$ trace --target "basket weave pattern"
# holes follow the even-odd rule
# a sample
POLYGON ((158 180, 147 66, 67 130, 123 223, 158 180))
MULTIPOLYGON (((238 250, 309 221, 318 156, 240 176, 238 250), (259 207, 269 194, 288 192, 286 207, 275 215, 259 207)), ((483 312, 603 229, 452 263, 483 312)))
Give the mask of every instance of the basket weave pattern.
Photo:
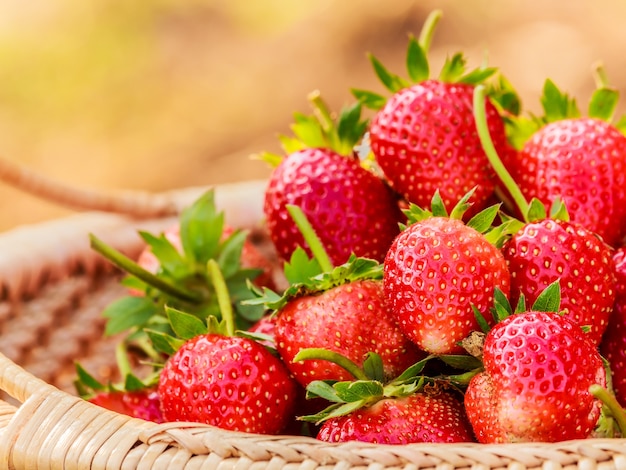
MULTIPOLYGON (((86 213, 65 219, 14 230, 0 236, 0 458, 0 469, 210 469, 292 469, 505 469, 626 469, 626 439, 592 439, 554 444, 518 444, 496 445, 466 444, 418 444, 392 446, 358 443, 329 444, 301 436, 269 436, 231 432, 193 423, 166 423, 158 425, 107 411, 75 396, 72 382, 75 359, 105 380, 114 372, 116 338, 103 338, 102 308, 124 292, 119 284, 120 274, 88 247, 88 234, 93 233, 130 256, 136 255, 143 246, 136 230, 162 231, 175 221, 169 217, 141 221, 97 213, 86 213)), ((226 211, 227 222, 234 226, 251 227, 261 220, 261 184, 216 187, 216 202, 226 211)))

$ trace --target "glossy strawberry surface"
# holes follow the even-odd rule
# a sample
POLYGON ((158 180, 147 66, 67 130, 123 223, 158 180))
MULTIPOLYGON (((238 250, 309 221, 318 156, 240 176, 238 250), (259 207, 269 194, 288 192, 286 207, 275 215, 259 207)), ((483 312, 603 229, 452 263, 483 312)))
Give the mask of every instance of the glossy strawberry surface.
POLYGON ((282 363, 262 345, 245 338, 208 334, 198 336, 188 341, 168 359, 160 375, 158 390, 160 395, 164 419, 168 421, 191 421, 209 424, 230 430, 271 434, 279 433, 292 419, 297 392, 297 386, 282 363))
POLYGON ((351 254, 381 261, 398 230, 398 222, 403 219, 395 197, 382 180, 361 166, 358 159, 344 156, 327 149, 308 148, 291 154, 275 168, 268 183, 265 196, 264 207, 269 233, 279 254, 285 259, 289 258, 297 246, 306 247, 303 237, 286 209, 287 204, 299 206, 315 230, 333 263, 337 265, 346 262, 351 254))
POLYGON ((602 120, 590 118, 560 120, 547 124, 536 132, 518 153, 518 159, 515 167, 516 177, 522 191, 529 200, 534 196, 549 206, 556 197, 563 198, 572 219, 599 235, 612 246, 618 245, 626 233, 626 137, 613 126, 602 120))
POLYGON ((588 392, 592 384, 606 385, 606 377, 601 358, 597 350, 578 326, 556 313, 536 312, 531 311, 510 316, 494 326, 485 339, 483 359, 485 370, 470 381, 465 397, 466 411, 478 440, 483 443, 536 441, 555 442, 572 439, 584 439, 591 434, 600 416, 601 403, 588 392))
POLYGON ((527 305, 532 305, 541 291, 553 282, 559 280, 561 291, 561 311, 571 320, 581 326, 590 327, 589 337, 594 343, 598 344, 607 326, 615 298, 615 282, 611 248, 598 238, 594 233, 577 223, 550 219, 545 219, 527 224, 504 246, 503 251, 511 276, 511 302, 515 306, 521 294, 525 296, 527 305))
POLYGON ((433 217, 410 225, 395 239, 384 262, 384 291, 393 316, 407 336, 425 351, 436 354, 445 354, 463 352, 457 343, 468 335, 473 330, 479 329, 472 306, 478 309, 488 321, 492 321, 490 311, 496 286, 507 295, 509 291, 509 273, 502 253, 480 233, 459 220, 442 217, 433 217))
MULTIPOLYGON (((474 86, 466 84, 428 80, 399 91, 393 95, 373 119, 370 128, 371 147, 377 161, 393 188, 410 201, 422 207, 428 207, 434 192, 438 189, 445 204, 451 206, 477 185, 474 200, 477 207, 481 208, 493 193, 497 180, 495 174, 481 145, 475 126, 472 101, 474 86)), ((503 121, 495 107, 486 102, 488 126, 495 145, 501 155, 509 156, 503 121)))

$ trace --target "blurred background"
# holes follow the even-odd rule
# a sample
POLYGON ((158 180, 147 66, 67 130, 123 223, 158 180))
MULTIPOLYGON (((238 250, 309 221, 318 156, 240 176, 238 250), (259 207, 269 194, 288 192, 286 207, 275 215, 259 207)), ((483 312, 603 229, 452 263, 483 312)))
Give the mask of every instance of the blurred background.
MULTIPOLYGON (((366 56, 371 51, 396 73, 404 74, 404 57, 408 34, 418 34, 425 16, 436 7, 445 13, 434 38, 430 56, 436 70, 447 55, 463 50, 470 65, 479 65, 487 51, 490 64, 501 68, 517 88, 528 111, 539 110, 538 95, 547 76, 577 98, 583 109, 594 86, 590 68, 598 60, 604 61, 611 83, 623 92, 626 85, 626 68, 622 44, 626 42, 626 3, 622 0, 571 1, 553 0, 376 1, 302 0, 150 0, 130 2, 123 0, 28 0, 0 0, 0 156, 72 185, 105 190, 138 189, 154 191, 263 178, 270 174, 266 164, 249 159, 251 154, 264 150, 279 151, 277 134, 288 132, 294 111, 309 112, 306 95, 317 88, 334 110, 351 102, 350 87, 384 90, 377 82, 366 56)), ((67 210, 33 197, 0 183, 0 231, 72 213, 67 210)))

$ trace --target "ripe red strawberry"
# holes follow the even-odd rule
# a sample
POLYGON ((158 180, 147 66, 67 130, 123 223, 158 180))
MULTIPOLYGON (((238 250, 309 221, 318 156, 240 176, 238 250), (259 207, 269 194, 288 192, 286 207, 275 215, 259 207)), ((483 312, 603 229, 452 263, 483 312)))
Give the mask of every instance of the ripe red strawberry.
MULTIPOLYGON (((449 205, 457 201, 472 188, 477 187, 474 197, 478 208, 483 207, 495 190, 496 176, 482 148, 473 117, 472 100, 474 85, 459 83, 446 83, 439 80, 428 80, 397 92, 373 118, 370 128, 371 147, 377 162, 393 188, 410 201, 426 208, 438 189, 444 202, 449 205)), ((489 131, 501 155, 508 155, 504 123, 495 106, 487 100, 487 111, 489 131)))
POLYGON ((600 355, 581 329, 565 318, 555 313, 548 312, 526 311, 506 318, 494 326, 486 336, 483 353, 484 371, 475 376, 469 383, 465 397, 466 411, 479 443, 496 443, 535 441, 548 442, 587 438, 595 428, 601 413, 601 403, 590 394, 589 387, 594 384, 606 387, 606 376, 600 355))
POLYGON ((381 399, 371 406, 357 410, 347 415, 328 419, 322 425, 316 439, 329 442, 361 441, 382 444, 403 444, 420 442, 441 443, 470 442, 474 441, 473 434, 464 410, 462 398, 454 392, 433 389, 418 392, 406 397, 381 399))
MULTIPOLYGON (((473 210, 477 212, 486 207, 488 201, 493 194, 498 180, 481 145, 473 115, 473 94, 475 86, 495 73, 495 69, 483 68, 467 72, 463 55, 457 54, 447 60, 439 76, 432 78, 427 58, 429 45, 437 17, 432 16, 426 21, 419 41, 410 38, 407 54, 407 67, 410 81, 388 72, 376 58, 371 58, 377 75, 392 95, 389 99, 370 92, 355 89, 354 94, 367 106, 376 111, 369 127, 369 138, 372 152, 378 165, 393 188, 407 200, 422 207, 428 207, 434 193, 438 191, 445 204, 451 206, 475 187, 473 210)), ((508 143, 503 120, 492 100, 485 98, 488 129, 497 151, 504 157, 509 157, 511 147, 508 143)))
POLYGON ((89 402, 118 413, 145 420, 157 423, 164 422, 160 407, 160 397, 155 389, 144 389, 135 391, 114 391, 112 390, 100 392, 88 399, 89 402))
POLYGON ((526 223, 503 247, 503 252, 511 277, 510 303, 516 304, 522 294, 530 304, 552 282, 560 279, 561 289, 561 310, 568 319, 581 326, 590 326, 589 338, 594 344, 598 344, 607 326, 615 296, 615 284, 611 249, 592 232, 579 224, 567 221, 546 218, 533 222, 526 223))
POLYGON ((604 120, 588 118, 558 120, 550 123, 536 132, 520 151, 516 168, 516 175, 521 188, 527 198, 535 197, 549 205, 557 197, 561 197, 567 206, 572 219, 599 235, 610 245, 618 244, 626 232, 626 136, 604 120))
POLYGON ((276 347, 281 357, 297 381, 305 387, 312 381, 329 379, 346 380, 350 377, 343 369, 335 364, 322 360, 294 361, 294 357, 302 350, 308 348, 324 348, 343 354, 360 366, 369 352, 377 352, 381 357, 386 377, 393 377, 424 356, 405 336, 390 316, 388 307, 384 299, 382 281, 373 279, 351 281, 323 291, 301 296, 290 300, 278 310, 275 329, 276 347))
POLYGON ((608 362, 611 370, 613 390, 616 397, 621 406, 626 407, 626 247, 621 247, 614 251, 613 258, 615 266, 616 284, 616 294, 614 308, 609 319, 609 323, 600 345, 600 351, 608 362))
POLYGON ((158 388, 164 418, 168 421, 191 421, 205 423, 229 430, 270 434, 280 433, 291 420, 297 392, 296 385, 281 361, 263 346, 250 339, 212 334, 203 334, 189 340, 169 358, 161 371, 158 388))
POLYGON ((546 79, 542 100, 544 116, 511 120, 511 137, 519 148, 515 161, 511 163, 516 180, 527 199, 537 198, 548 207, 558 198, 563 200, 573 220, 599 235, 611 246, 618 246, 626 234, 626 137, 611 123, 617 103, 617 92, 602 82, 591 98, 587 116, 582 116, 574 99, 561 92, 552 81, 546 79))
POLYGON ((395 197, 381 179, 361 166, 358 158, 345 156, 324 148, 308 148, 291 153, 275 168, 270 177, 265 196, 264 210, 267 220, 267 228, 279 254, 285 259, 289 258, 297 246, 307 247, 296 225, 287 211, 286 205, 295 205, 300 207, 318 234, 329 256, 335 265, 346 262, 352 253, 381 261, 398 230, 398 223, 402 218, 395 197))
POLYGON ((474 228, 473 218, 466 226, 460 219, 464 212, 456 208, 452 211, 453 217, 443 213, 436 217, 430 212, 415 213, 420 216, 415 222, 409 217, 411 224, 398 235, 387 254, 384 264, 384 292, 392 314, 406 335, 422 349, 433 354, 448 354, 463 351, 457 343, 479 328, 474 311, 475 307, 492 325, 493 319, 489 311, 494 299, 494 291, 497 286, 506 296, 509 291, 509 273, 500 250, 482 233, 488 227, 474 228))

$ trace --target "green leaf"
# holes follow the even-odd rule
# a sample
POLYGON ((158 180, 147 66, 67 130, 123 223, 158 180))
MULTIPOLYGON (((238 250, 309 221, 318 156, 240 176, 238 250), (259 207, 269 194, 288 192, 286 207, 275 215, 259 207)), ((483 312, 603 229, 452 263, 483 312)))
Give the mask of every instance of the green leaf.
POLYGON ((472 228, 479 232, 484 234, 491 228, 501 206, 501 204, 495 204, 489 207, 488 207, 480 212, 474 216, 467 222, 467 226, 472 228))
POLYGON ((366 90, 356 89, 351 89, 352 95, 365 107, 369 109, 375 110, 379 110, 383 108, 387 102, 387 98, 382 95, 372 92, 366 90))
POLYGON ((446 60, 439 75, 439 79, 444 82, 451 83, 459 82, 458 81, 463 75, 465 71, 466 63, 464 56, 460 53, 456 53, 451 57, 446 58, 446 60))
POLYGON ((571 98, 557 87, 552 80, 548 79, 544 82, 544 86, 541 101, 545 116, 544 115, 545 122, 551 122, 567 118, 576 117, 580 117, 580 112, 578 109, 575 99, 571 98))
POLYGON ((328 147, 329 143, 327 138, 318 120, 313 116, 308 116, 301 113, 296 113, 294 116, 296 121, 291 125, 291 129, 295 136, 307 147, 328 147))
POLYGON ((482 366, 482 362, 478 359, 470 355, 444 355, 438 356, 441 361, 450 366, 456 369, 467 370, 473 370, 482 366))
POLYGON ((124 381, 124 390, 132 392, 133 391, 138 391, 142 390, 146 388, 146 386, 143 381, 133 374, 127 374, 124 381))
POLYGON ((414 83, 418 83, 427 80, 429 77, 430 72, 429 68, 429 64, 426 52, 419 43, 414 36, 410 35, 409 40, 406 58, 406 65, 409 77, 414 83))
POLYGON ((485 82, 489 78, 495 74, 497 70, 496 68, 486 67, 480 67, 482 68, 477 68, 465 74, 458 78, 457 82, 466 84, 475 85, 485 82))
POLYGON ((539 295, 533 304, 531 309, 534 311, 547 312, 552 312, 556 313, 560 310, 561 294, 559 280, 556 280, 547 286, 539 295))
POLYGON ((343 108, 336 123, 337 134, 342 147, 342 154, 348 154, 356 144, 362 138, 367 126, 367 121, 361 121, 362 104, 356 101, 353 105, 343 108))
POLYGON ((313 258, 310 258, 302 247, 298 246, 292 254, 289 261, 284 264, 284 273, 286 278, 290 284, 299 284, 308 282, 312 278, 322 273, 322 270, 317 260, 313 258))
POLYGON ((550 218, 556 220, 569 221, 570 217, 564 202, 560 197, 556 197, 553 202, 550 208, 550 218))
POLYGON ((619 99, 619 93, 617 90, 609 88, 599 88, 594 91, 589 104, 588 113, 589 117, 596 118, 607 122, 611 122, 615 113, 619 99))
POLYGON ((619 118, 619 119, 615 124, 615 126, 621 133, 626 135, 626 115, 624 115, 619 118))
POLYGON ((227 280, 239 273, 241 269, 241 256, 244 244, 248 235, 246 231, 236 230, 222 243, 221 248, 217 256, 217 260, 223 275, 227 280))
POLYGON ((164 332, 156 330, 146 329, 145 332, 154 346, 155 350, 169 356, 173 354, 183 345, 185 341, 174 337, 164 332))
POLYGON ((110 336, 142 326, 149 321, 151 317, 158 314, 160 310, 150 299, 142 296, 125 296, 112 302, 106 306, 102 314, 107 320, 104 335, 110 336))
POLYGON ((493 316, 497 324, 512 314, 512 307, 510 304, 509 300, 502 290, 498 287, 494 287, 494 307, 493 316))
POLYGON ((527 311, 526 303, 526 299, 524 295, 522 294, 521 294, 518 300, 514 313, 518 314, 527 311))
MULTIPOLYGON (((83 386, 85 386, 91 390, 96 391, 101 391, 106 390, 107 387, 96 379, 90 374, 78 363, 76 363, 75 366, 78 382, 83 386)), ((85 391, 80 394, 87 393, 85 391)))
POLYGON ((334 386, 338 397, 345 402, 350 402, 363 401, 375 397, 381 397, 383 394, 383 386, 380 382, 372 380, 355 380, 357 381, 339 382, 335 383, 334 386))
POLYGON ((537 198, 532 198, 530 202, 528 211, 527 218, 530 222, 536 222, 534 221, 544 220, 547 216, 546 208, 544 204, 537 198))
POLYGON ((187 265, 181 253, 171 243, 163 233, 157 237, 145 231, 139 231, 139 235, 147 244, 153 254, 157 259, 161 268, 176 277, 182 277, 186 275, 191 271, 187 265))
POLYGON ((440 194, 439 189, 437 189, 434 194, 431 201, 431 205, 432 215, 435 217, 448 217, 448 213, 440 194))
POLYGON ((392 381, 397 384, 416 381, 416 379, 422 372, 427 363, 436 356, 430 355, 425 358, 410 366, 401 373, 398 377, 392 381))
POLYGON ((170 307, 166 307, 165 310, 169 321, 173 330, 177 337, 184 340, 188 340, 199 335, 208 333, 207 327, 202 320, 195 316, 170 307))
POLYGON ((189 207, 182 211, 180 222, 180 233, 185 255, 201 265, 205 265, 209 259, 215 258, 223 235, 224 223, 224 216, 223 212, 218 212, 215 205, 214 194, 214 190, 212 189, 201 196, 189 207))
MULTIPOLYGON (((304 149, 307 147, 303 142, 296 137, 291 136, 279 135, 278 139, 279 139, 282 148, 287 155, 291 154, 304 149)), ((280 160, 274 160, 278 163, 274 167, 276 166, 284 160, 284 157, 280 157, 279 156, 280 160)))
POLYGON ((326 381, 318 380, 314 380, 307 385, 306 390, 307 394, 307 398, 313 398, 317 397, 322 398, 330 402, 338 402, 338 403, 343 401, 338 395, 336 389, 330 384, 326 381))
POLYGON ((472 304, 471 307, 478 325, 482 332, 487 333, 491 328, 489 324, 484 316, 476 306, 472 304))
POLYGON ((380 355, 373 352, 369 352, 366 357, 363 363, 363 369, 367 377, 371 379, 379 382, 383 382, 385 378, 384 375, 384 367, 382 359, 380 355))
POLYGON ((377 76, 381 82, 387 89, 393 93, 395 93, 411 85, 409 83, 397 75, 392 73, 388 70, 385 67, 377 58, 370 54, 369 53, 369 58, 372 65, 377 76))

